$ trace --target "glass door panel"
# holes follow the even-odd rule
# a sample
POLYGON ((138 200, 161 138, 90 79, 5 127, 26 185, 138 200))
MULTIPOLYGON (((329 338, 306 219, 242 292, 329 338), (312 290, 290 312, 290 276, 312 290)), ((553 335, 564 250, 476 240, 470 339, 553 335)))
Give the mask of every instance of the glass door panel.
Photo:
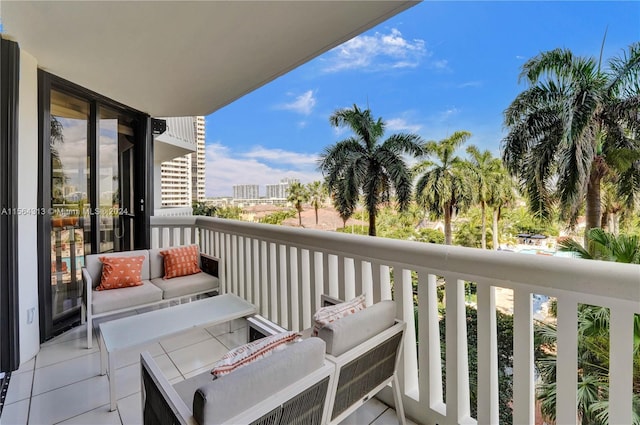
POLYGON ((82 283, 81 268, 84 264, 84 255, 91 252, 91 231, 89 214, 92 209, 89 201, 90 169, 88 160, 89 102, 82 99, 52 90, 51 95, 50 145, 51 149, 51 256, 52 314, 54 320, 79 309, 82 283))

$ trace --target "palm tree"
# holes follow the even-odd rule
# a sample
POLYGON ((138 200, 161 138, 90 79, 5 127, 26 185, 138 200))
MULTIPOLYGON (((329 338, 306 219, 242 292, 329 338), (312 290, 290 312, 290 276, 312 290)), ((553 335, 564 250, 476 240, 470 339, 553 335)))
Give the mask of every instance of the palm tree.
POLYGON ((492 208, 492 227, 493 249, 496 250, 500 247, 498 224, 502 214, 502 208, 513 203, 515 199, 515 185, 511 177, 500 162, 495 179, 488 189, 487 205, 492 208))
POLYGON ((318 210, 323 204, 326 197, 326 189, 322 182, 318 181, 314 181, 307 185, 307 190, 311 204, 314 208, 315 212, 315 222, 318 226, 318 210))
POLYGON ((309 200, 309 195, 305 187, 301 183, 297 182, 293 182, 288 189, 288 196, 287 201, 292 203, 298 213, 299 224, 302 228, 301 213, 303 209, 303 204, 309 200))
POLYGON ((572 252, 580 258, 587 259, 593 259, 626 263, 640 264, 640 238, 636 235, 615 235, 614 233, 606 232, 600 228, 592 228, 587 233, 588 244, 586 249, 572 239, 565 239, 559 242, 559 251, 572 252))
POLYGON ((369 236, 376 236, 376 217, 379 205, 389 199, 394 190, 398 210, 403 211, 410 205, 412 190, 412 181, 410 172, 403 157, 404 154, 417 156, 422 154, 421 138, 414 134, 393 134, 381 143, 380 139, 384 136, 385 125, 380 117, 375 121, 369 109, 362 110, 355 105, 351 108, 337 110, 330 117, 330 123, 335 127, 348 127, 355 135, 326 148, 319 161, 319 168, 325 176, 328 189, 339 206, 338 212, 352 214, 355 209, 359 193, 362 193, 364 205, 369 215, 369 236))
MULTIPOLYGON (((481 242, 482 249, 486 249, 486 208, 492 189, 496 184, 501 166, 501 161, 493 156, 489 150, 481 152, 476 146, 472 145, 465 150, 470 157, 468 161, 469 169, 473 183, 473 188, 476 201, 480 204, 481 212, 481 227, 482 231, 481 242)), ((494 228, 494 250, 495 246, 496 228, 494 228)))
POLYGON ((529 200, 530 209, 539 216, 547 218, 555 198, 559 201, 563 216, 575 222, 580 207, 586 199, 586 230, 600 226, 601 215, 600 186, 602 178, 611 170, 624 174, 639 157, 640 116, 637 112, 640 102, 638 79, 640 75, 640 43, 635 42, 622 57, 609 60, 607 71, 601 68, 602 59, 574 56, 568 49, 557 49, 541 53, 529 60, 523 65, 520 77, 529 83, 530 87, 518 95, 505 111, 505 124, 509 131, 502 143, 504 161, 510 172, 518 177, 529 200))
POLYGON ((454 154, 456 149, 464 143, 472 134, 466 131, 457 131, 452 136, 438 142, 430 141, 425 146, 425 151, 431 156, 435 156, 436 161, 426 160, 416 165, 412 171, 416 174, 423 173, 416 183, 416 198, 421 205, 429 210, 439 218, 444 216, 445 234, 445 245, 452 245, 451 219, 455 210, 467 205, 471 199, 472 195, 469 184, 465 180, 465 168, 463 160, 454 154))

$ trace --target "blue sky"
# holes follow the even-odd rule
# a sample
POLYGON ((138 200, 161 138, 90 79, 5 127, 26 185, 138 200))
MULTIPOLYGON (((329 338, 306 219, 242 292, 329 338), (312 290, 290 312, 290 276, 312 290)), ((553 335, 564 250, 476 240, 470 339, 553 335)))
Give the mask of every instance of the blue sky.
POLYGON ((251 93, 206 118, 207 167, 206 196, 232 195, 232 184, 260 184, 260 195, 265 195, 265 184, 277 183, 283 177, 297 177, 304 183, 321 179, 316 162, 324 148, 347 137, 349 133, 331 127, 327 119, 334 110, 357 104, 362 107, 369 106, 376 117, 382 117, 387 124, 388 134, 413 131, 427 140, 439 140, 458 130, 469 130, 474 136, 468 141, 499 156, 502 136, 502 112, 525 86, 517 83, 521 65, 539 52, 559 47, 571 49, 574 54, 597 56, 606 29, 605 59, 620 54, 631 42, 640 41, 640 1, 613 2, 544 1, 532 2, 510 1, 425 1, 251 93))

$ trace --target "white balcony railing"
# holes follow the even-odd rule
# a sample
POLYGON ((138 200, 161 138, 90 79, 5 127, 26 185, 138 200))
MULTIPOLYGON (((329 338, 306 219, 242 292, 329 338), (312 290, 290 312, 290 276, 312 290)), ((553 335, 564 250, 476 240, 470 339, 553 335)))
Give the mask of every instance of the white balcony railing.
POLYGON ((300 330, 309 327, 322 292, 347 300, 364 291, 368 304, 393 297, 397 305, 397 316, 408 324, 400 375, 404 404, 407 415, 423 423, 475 423, 470 410, 464 280, 477 283, 478 317, 478 403, 477 424, 498 424, 498 377, 495 287, 513 289, 514 336, 513 371, 513 424, 534 423, 535 410, 532 294, 540 294, 557 298, 557 424, 577 423, 577 308, 580 303, 610 308, 610 332, 610 369, 609 424, 627 424, 632 422, 633 330, 634 314, 640 313, 640 266, 562 258, 535 256, 429 244, 201 217, 153 217, 152 222, 152 248, 198 242, 202 251, 221 258, 221 291, 238 294, 256 305, 261 314, 289 329, 300 330), (437 277, 444 278, 446 299, 446 387, 443 395, 439 324, 436 289, 437 277), (418 278, 418 335, 415 330, 412 280, 418 278))

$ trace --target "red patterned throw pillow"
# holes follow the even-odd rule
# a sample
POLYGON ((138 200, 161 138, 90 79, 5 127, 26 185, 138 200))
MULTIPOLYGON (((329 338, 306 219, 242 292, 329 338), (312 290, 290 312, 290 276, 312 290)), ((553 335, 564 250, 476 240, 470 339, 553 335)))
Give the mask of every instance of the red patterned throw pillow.
POLYGON ((365 299, 365 295, 363 294, 349 301, 334 305, 320 308, 313 316, 314 321, 314 325, 312 333, 314 336, 318 336, 318 331, 323 327, 332 322, 366 308, 365 299))
POLYGON ((230 373, 259 359, 266 357, 276 351, 284 348, 286 344, 297 339, 301 335, 296 332, 285 332, 256 340, 256 341, 240 346, 224 355, 214 366, 211 372, 216 378, 230 373))
POLYGON ((169 279, 177 277, 190 275, 201 272, 198 264, 199 250, 197 245, 191 245, 189 246, 179 247, 161 251, 160 253, 164 258, 164 279, 169 279))
POLYGON ((145 257, 141 256, 115 257, 105 257, 99 258, 103 265, 102 269, 101 282, 95 289, 99 291, 113 289, 136 286, 142 285, 141 276, 142 267, 145 257))

